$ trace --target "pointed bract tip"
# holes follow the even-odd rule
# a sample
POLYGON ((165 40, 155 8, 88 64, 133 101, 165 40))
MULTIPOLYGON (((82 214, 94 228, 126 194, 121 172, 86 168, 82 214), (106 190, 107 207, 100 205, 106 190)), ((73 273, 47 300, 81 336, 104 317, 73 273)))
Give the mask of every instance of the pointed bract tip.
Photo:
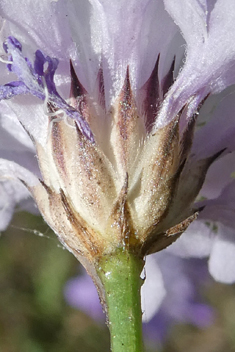
POLYGON ((70 68, 71 82, 70 97, 76 98, 83 95, 87 94, 87 92, 86 90, 81 83, 78 78, 73 65, 72 61, 70 59, 70 68))
POLYGON ((102 64, 101 65, 99 69, 97 77, 98 89, 98 97, 99 103, 104 110, 105 108, 105 91, 104 78, 102 64))

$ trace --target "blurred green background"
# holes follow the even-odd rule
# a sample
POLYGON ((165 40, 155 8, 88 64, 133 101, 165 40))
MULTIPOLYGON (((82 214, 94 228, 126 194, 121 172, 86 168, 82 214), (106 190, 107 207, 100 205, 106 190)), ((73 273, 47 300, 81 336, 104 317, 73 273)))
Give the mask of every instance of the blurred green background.
MULTIPOLYGON (((109 351, 109 336, 107 327, 103 324, 99 324, 82 312, 72 308, 66 303, 63 294, 64 285, 69 278, 78 275, 78 263, 72 255, 61 247, 56 237, 40 217, 18 212, 7 231, 1 234, 0 241, 0 352, 99 352, 109 351)), ((164 346, 154 346, 146 341, 146 352, 225 352, 235 352, 235 285, 225 285, 213 282, 202 294, 207 302, 217 309, 215 323, 207 329, 203 330, 184 324, 175 325, 168 333, 164 346)))

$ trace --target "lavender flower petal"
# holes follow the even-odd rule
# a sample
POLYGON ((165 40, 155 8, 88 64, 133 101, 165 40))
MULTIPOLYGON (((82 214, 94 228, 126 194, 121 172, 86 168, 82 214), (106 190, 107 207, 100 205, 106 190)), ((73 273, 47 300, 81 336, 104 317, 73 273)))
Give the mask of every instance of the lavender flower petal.
POLYGON ((210 255, 209 264, 209 270, 211 274, 215 279, 224 283, 230 284, 235 282, 235 273, 234 269, 235 263, 235 249, 234 232, 234 228, 230 228, 219 223, 218 228, 218 235, 217 235, 210 255))
POLYGON ((92 280, 88 275, 84 273, 83 275, 69 280, 66 284, 64 290, 64 294, 67 301, 70 305, 83 311, 87 314, 93 318, 97 320, 103 320, 105 317, 100 304, 98 296, 97 291, 92 280))
POLYGON ((0 100, 10 99, 11 98, 17 95, 20 95, 29 93, 29 91, 28 89, 23 82, 18 81, 14 82, 14 81, 10 83, 3 86, 0 86, 0 100))
POLYGON ((234 24, 235 8, 233 2, 220 0, 210 3, 206 0, 200 1, 184 0, 179 2, 176 0, 173 1, 165 0, 165 5, 167 10, 181 30, 187 45, 186 60, 184 66, 171 89, 165 102, 156 126, 159 127, 166 124, 188 101, 191 112, 187 113, 188 118, 197 108, 200 101, 210 92, 219 93, 227 87, 235 83, 235 48, 234 43, 235 29, 234 24), (162 116, 168 116, 167 120, 162 116))
POLYGON ((198 221, 193 222, 179 239, 169 247, 165 251, 177 255, 184 258, 197 257, 201 258, 209 256, 212 248, 215 235, 210 227, 208 226, 202 221, 196 220, 198 221))
MULTIPOLYGON (((10 222, 15 209, 16 204, 19 204, 21 201, 26 199, 30 197, 30 194, 26 188, 21 184, 17 181, 12 181, 14 180, 9 181, 1 179, 0 182, 0 195, 1 193, 0 202, 0 214, 1 212, 0 221, 0 232, 6 230, 10 222)), ((31 198, 31 207, 33 202, 31 198)))

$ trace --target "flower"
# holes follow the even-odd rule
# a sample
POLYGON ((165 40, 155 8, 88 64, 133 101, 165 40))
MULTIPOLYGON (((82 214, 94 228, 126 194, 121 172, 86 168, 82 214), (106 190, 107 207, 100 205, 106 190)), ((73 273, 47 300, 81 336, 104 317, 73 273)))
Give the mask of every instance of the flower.
MULTIPOLYGON (((12 154, 9 149, 2 153, 0 164, 0 173, 4 190, 12 189, 18 180, 20 194, 14 197, 17 203, 26 197, 22 184, 30 191, 43 217, 58 236, 60 240, 81 262, 92 273, 94 264, 101 256, 112 253, 119 247, 128 247, 140 256, 159 251, 174 242, 188 227, 201 226, 209 232, 210 239, 213 243, 210 252, 203 247, 203 254, 211 254, 210 266, 213 274, 223 280, 216 263, 221 242, 232 257, 234 246, 225 246, 233 242, 233 221, 227 210, 227 202, 231 202, 229 209, 233 212, 232 193, 234 183, 229 172, 223 184, 227 188, 214 198, 209 197, 207 171, 220 163, 226 164, 234 161, 234 125, 231 119, 232 101, 225 116, 217 115, 222 103, 215 95, 223 92, 235 82, 234 5, 231 0, 201 1, 152 0, 121 2, 116 3, 102 0, 78 1, 50 1, 44 0, 39 3, 27 0, 23 4, 19 1, 2 1, 0 11, 2 22, 3 53, 0 95, 1 103, 2 132, 10 134, 17 153, 12 154), (227 224, 217 226, 215 231, 204 224, 209 220, 227 224), (35 152, 37 156, 38 165, 31 161, 35 152), (217 218, 218 205, 223 209, 217 218), (208 195, 199 202, 203 192, 208 195)), ((233 281, 235 277, 231 272, 232 265, 223 258, 227 281, 233 281)), ((13 208, 12 202, 7 209, 8 219, 13 208)), ((231 98, 225 95, 224 102, 231 98)))
MULTIPOLYGON (((215 316, 212 307, 205 303, 205 299, 201 295, 202 290, 210 285, 211 281, 208 273, 206 260, 194 259, 183 259, 162 251, 151 256, 146 270, 147 280, 151 281, 152 272, 154 271, 154 267, 158 266, 161 271, 165 289, 165 295, 159 305, 158 309, 153 305, 146 305, 149 310, 148 316, 146 333, 152 340, 155 334, 155 339, 164 340, 170 327, 176 323, 188 323, 200 328, 204 328, 212 324, 215 316)), ((153 294, 146 286, 146 291, 143 296, 147 298, 145 300, 148 304, 149 298, 153 294)))

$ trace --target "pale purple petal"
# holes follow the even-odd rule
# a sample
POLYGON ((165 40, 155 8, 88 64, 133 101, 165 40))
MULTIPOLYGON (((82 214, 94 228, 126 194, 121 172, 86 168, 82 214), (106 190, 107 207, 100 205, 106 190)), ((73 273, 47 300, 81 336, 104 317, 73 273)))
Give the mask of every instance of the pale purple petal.
POLYGON ((214 155, 218 152, 226 148, 227 153, 235 150, 235 141, 234 137, 235 133, 234 114, 235 110, 235 95, 234 86, 233 86, 221 94, 210 97, 201 110, 197 120, 198 126, 203 125, 195 134, 192 149, 192 153, 196 155, 197 157, 202 159, 214 155))
POLYGON ((198 257, 202 258, 207 256, 210 254, 214 239, 215 235, 210 227, 208 226, 202 221, 197 220, 192 223, 188 228, 181 236, 179 239, 166 249, 166 252, 172 253, 180 256, 185 258, 194 257, 198 257))
MULTIPOLYGON (((40 173, 37 161, 35 155, 35 149, 32 142, 15 115, 7 105, 1 104, 1 110, 0 123, 1 127, 0 132, 0 157, 3 159, 7 159, 15 162, 19 165, 31 171, 35 175, 40 176, 40 173)), ((36 206, 27 189, 17 178, 18 167, 17 164, 14 172, 9 164, 7 166, 8 160, 4 161, 5 166, 1 163, 0 190, 0 231, 4 231, 9 224, 16 207, 35 213, 37 212, 36 206)), ((28 171, 23 171, 23 174, 27 174, 28 171)))
MULTIPOLYGON (((40 174, 37 163, 35 159, 35 154, 30 149, 16 141, 12 144, 12 148, 8 149, 4 142, 3 138, 1 138, 0 145, 0 156, 10 159, 17 162, 17 164, 11 161, 0 159, 0 232, 6 229, 10 222, 16 206, 18 205, 20 209, 26 209, 31 212, 35 213, 37 210, 36 206, 28 190, 21 181, 21 180, 31 186, 38 183, 38 179, 30 172, 27 170, 31 170, 35 174, 40 174)), ((5 131, 4 135, 11 138, 9 142, 13 142, 13 137, 5 131)), ((14 132, 18 129, 13 128, 14 132)))
MULTIPOLYGON (((208 200, 202 201, 199 205, 205 206, 200 215, 200 218, 207 220, 221 223, 228 227, 235 229, 235 184, 235 180, 234 180, 228 184, 217 198, 208 200)), ((235 238, 235 230, 234 231, 234 240, 235 238)))
POLYGON ((7 162, 13 162, 22 167, 26 170, 30 171, 32 174, 40 178, 42 176, 41 175, 35 154, 29 151, 22 152, 7 150, 0 150, 0 155, 1 159, 0 160, 4 160, 7 162))
MULTIPOLYGON (((4 181, 0 176, 0 231, 4 231, 6 229, 10 222, 15 209, 16 204, 19 204, 21 201, 25 200, 31 196, 25 186, 22 185, 19 181, 15 180, 8 181, 6 180, 4 181)), ((32 198, 31 200, 31 208, 33 203, 32 198)))
POLYGON ((188 321, 197 326, 204 329, 209 326, 212 325, 215 319, 215 313, 213 309, 213 308, 206 304, 200 303, 195 303, 191 305, 191 310, 188 311, 188 321))
POLYGON ((210 92, 216 93, 220 92, 235 82, 235 46, 234 42, 235 30, 234 24, 235 14, 235 7, 233 1, 227 0, 220 0, 209 2, 205 0, 185 0, 181 1, 173 0, 165 0, 165 7, 181 30, 186 42, 186 59, 183 67, 169 93, 166 99, 157 122, 157 126, 163 126, 178 113, 187 102, 188 108, 187 116, 191 116, 196 110, 201 100, 207 96, 210 92))
MULTIPOLYGON (((92 8, 86 7, 85 11, 91 15, 90 28, 85 27, 81 29, 81 24, 84 20, 78 21, 83 15, 83 6, 78 2, 74 2, 69 6, 74 6, 74 15, 70 12, 72 22, 76 31, 73 32, 73 37, 76 42, 82 44, 81 60, 85 63, 84 68, 88 71, 86 67, 88 58, 93 55, 91 72, 87 74, 91 87, 87 90, 91 90, 92 82, 96 76, 101 62, 104 74, 106 105, 109 106, 111 101, 121 89, 126 73, 127 64, 129 65, 131 81, 134 89, 139 88, 143 85, 153 70, 158 54, 161 53, 164 63, 168 45, 178 29, 174 24, 165 10, 162 2, 151 0, 137 2, 133 0, 128 2, 120 1, 118 3, 102 0, 91 0, 92 8), (84 38, 91 39, 91 44, 93 48, 93 54, 89 45, 81 38, 86 30, 84 38), (155 13, 154 18, 151 14, 155 13), (92 79, 89 75, 93 74, 92 79), (87 37, 90 32, 90 38, 87 37)), ((175 53, 171 53, 167 59, 166 66, 161 71, 166 73, 169 66, 175 53)))
MULTIPOLYGON (((195 323, 198 318, 198 324, 199 326, 200 314, 203 311, 200 306, 197 306, 197 289, 198 285, 208 281, 208 272, 206 262, 198 259, 182 259, 169 253, 165 250, 148 257, 149 262, 147 262, 146 273, 146 277, 153 281, 158 278, 154 277, 156 268, 161 272, 164 288, 164 296, 159 305, 152 305, 151 318, 157 313, 160 307, 160 311, 178 321, 193 321, 194 317, 192 315, 199 307, 198 316, 193 323, 195 323)), ((145 294, 145 299, 151 301, 151 297, 159 293, 154 291, 157 289, 157 283, 153 283, 152 287, 147 285, 143 290, 145 294)), ((201 317, 201 324, 205 316, 204 323, 209 323, 206 315, 201 317)), ((157 300, 159 303, 159 296, 157 300)))
POLYGON ((0 14, 6 21, 6 36, 11 35, 17 36, 18 39, 34 52, 39 46, 41 50, 46 50, 48 55, 53 55, 60 59, 67 57, 70 53, 74 51, 74 45, 72 42, 69 29, 66 10, 66 4, 61 1, 55 1, 41 0, 40 2, 36 1, 26 0, 23 1, 19 0, 12 1, 2 0, 0 4, 0 14))
POLYGON ((209 270, 211 274, 215 279, 224 283, 230 284, 235 282, 235 233, 234 229, 224 226, 220 224, 218 227, 218 234, 214 242, 209 261, 209 270))
POLYGON ((1 181, 8 181, 13 180, 14 182, 17 181, 20 185, 21 181, 22 181, 30 187, 32 187, 36 186, 39 182, 38 178, 31 172, 25 168, 19 165, 14 162, 2 159, 0 159, 0 169, 1 181))
POLYGON ((83 275, 75 278, 70 279, 66 284, 64 291, 65 297, 69 304, 76 308, 77 308, 83 311, 87 314, 95 319, 104 319, 104 314, 102 310, 97 291, 91 277, 84 273, 83 275))
POLYGON ((46 143, 48 134, 48 117, 44 113, 43 105, 41 101, 39 104, 38 98, 31 96, 24 95, 22 96, 18 96, 11 100, 5 101, 0 101, 0 108, 4 119, 7 119, 8 115, 17 116, 18 119, 30 134, 33 138, 43 145, 46 143))
POLYGON ((179 257, 172 255, 167 255, 163 253, 155 254, 156 261, 157 260, 163 274, 165 287, 166 287, 167 294, 163 303, 162 308, 166 309, 171 316, 182 321, 184 320, 193 319, 188 311, 189 307, 196 302, 198 295, 197 291, 200 284, 202 285, 208 281, 208 272, 206 262, 198 259, 180 259, 179 257))
POLYGON ((2 151, 15 151, 24 153, 25 152, 31 152, 35 154, 35 148, 30 138, 20 123, 16 115, 5 102, 0 102, 0 109, 1 112, 0 117, 0 127, 1 125, 0 134, 0 156, 2 151))
POLYGON ((179 80, 187 86, 189 95, 207 85, 212 92, 219 92, 223 90, 228 86, 235 83, 235 74, 233 69, 235 62, 235 44, 233 39, 235 35, 234 19, 235 17, 235 9, 233 1, 229 0, 219 0, 215 1, 199 0, 184 0, 179 2, 176 0, 173 1, 165 0, 166 7, 172 17, 179 26, 186 41, 187 47, 187 55, 185 65, 179 80), (191 72, 192 75, 187 75, 191 72))
POLYGON ((164 286, 164 283, 162 275, 156 260, 155 260, 153 256, 148 256, 146 259, 145 267, 143 271, 145 278, 144 284, 141 289, 141 303, 143 315, 143 321, 146 322, 151 320, 158 310, 166 293, 164 286))
MULTIPOLYGON (((153 341, 159 340, 161 341, 165 339, 170 327, 175 323, 189 323, 197 326, 201 328, 207 327, 213 323, 215 315, 213 309, 203 301, 199 291, 205 286, 210 284, 209 275, 207 268, 207 263, 205 260, 197 259, 181 259, 176 256, 168 254, 164 251, 151 256, 155 260, 163 275, 164 285, 166 292, 166 294, 161 305, 153 318, 144 329, 146 336, 153 341)), ((152 271, 150 271, 148 275, 152 275, 152 271)))
POLYGON ((200 199, 201 197, 209 199, 218 198, 222 190, 232 181, 234 177, 235 165, 235 152, 232 152, 219 159, 212 164, 207 173, 205 181, 201 190, 198 198, 200 199))

